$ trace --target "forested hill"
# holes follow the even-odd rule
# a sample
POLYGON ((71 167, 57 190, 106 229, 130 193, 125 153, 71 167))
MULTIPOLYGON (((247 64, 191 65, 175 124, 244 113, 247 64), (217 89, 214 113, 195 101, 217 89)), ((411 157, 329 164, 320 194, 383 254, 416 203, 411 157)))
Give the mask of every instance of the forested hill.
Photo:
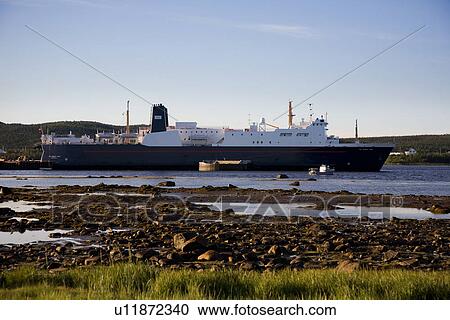
MULTIPOLYGON (((99 131, 111 132, 113 131, 124 130, 124 126, 119 126, 88 121, 59 121, 40 124, 7 124, 0 122, 0 148, 11 149, 29 148, 41 142, 40 141, 40 127, 45 132, 54 132, 58 134, 68 134, 70 131, 77 136, 84 134, 90 135, 92 137, 99 131)), ((142 125, 134 125, 130 127, 133 131, 137 130, 137 127, 142 125)))
MULTIPOLYGON (((16 149, 31 148, 40 142, 40 136, 39 129, 42 128, 44 132, 54 132, 58 134, 66 134, 70 132, 78 136, 83 134, 87 134, 93 137, 97 131, 111 132, 113 130, 124 130, 124 127, 96 122, 84 121, 61 121, 39 124, 7 124, 0 122, 0 148, 4 148, 7 150, 16 149)), ((394 151, 404 151, 410 148, 414 148, 420 153, 447 153, 450 149, 450 133, 443 135, 427 135, 405 136, 396 136, 374 137, 360 138, 360 142, 365 142, 394 143, 396 146, 394 151)), ((354 139, 341 139, 342 142, 349 142, 354 141, 354 139)), ((138 127, 144 125, 134 125, 131 130, 136 131, 138 127)))
MULTIPOLYGON (((393 136, 371 137, 365 137, 358 139, 362 142, 369 143, 394 143, 395 147, 394 151, 402 152, 407 150, 410 148, 414 148, 417 152, 422 153, 447 153, 450 149, 450 134, 445 134, 443 135, 422 135, 400 136, 393 136)), ((356 139, 341 139, 341 142, 352 142, 356 139)))

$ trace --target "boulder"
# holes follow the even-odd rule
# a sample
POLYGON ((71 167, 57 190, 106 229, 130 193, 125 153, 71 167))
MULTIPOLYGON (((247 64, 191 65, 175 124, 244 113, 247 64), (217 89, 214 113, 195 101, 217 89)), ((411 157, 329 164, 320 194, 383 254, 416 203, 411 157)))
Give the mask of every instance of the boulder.
POLYGON ((286 248, 277 245, 272 245, 268 251, 268 254, 271 255, 283 255, 287 253, 287 252, 286 248))
POLYGON ((398 266, 399 265, 403 267, 410 267, 414 266, 418 263, 418 259, 414 258, 409 258, 411 259, 408 259, 398 262, 398 266))
POLYGON ((137 192, 140 193, 146 194, 151 193, 155 191, 155 188, 153 186, 149 185, 142 185, 138 188, 137 192))
POLYGON ((299 256, 296 257, 290 261, 290 265, 293 267, 303 267, 304 262, 302 258, 299 256))
POLYGON ((174 181, 163 181, 159 183, 158 182, 157 186, 164 187, 175 187, 175 185, 176 185, 174 181))
POLYGON ((90 257, 85 259, 84 261, 84 265, 89 266, 89 265, 93 265, 99 262, 100 260, 101 259, 97 256, 93 256, 95 257, 90 257))
POLYGON ((173 243, 174 247, 178 250, 182 250, 182 248, 187 239, 186 240, 186 236, 182 233, 178 233, 173 236, 173 243))
POLYGON ((51 233, 47 236, 50 238, 61 238, 62 236, 62 234, 58 232, 55 232, 51 233))
POLYGON ((245 261, 240 264, 239 269, 247 271, 253 270, 257 268, 257 265, 253 262, 247 261, 245 261))
POLYGON ((175 213, 168 213, 170 214, 166 214, 160 215, 158 217, 158 221, 161 222, 168 222, 179 221, 183 216, 179 214, 175 213))
POLYGON ((393 250, 390 250, 386 251, 383 255, 383 260, 385 261, 389 261, 393 259, 398 256, 398 252, 393 250))
POLYGON ((427 210, 434 214, 446 214, 450 213, 450 208, 446 207, 443 207, 439 205, 433 205, 427 210))
POLYGON ((341 272, 353 272, 358 270, 361 269, 360 263, 347 260, 343 260, 345 261, 341 261, 336 268, 336 271, 341 272))
POLYGON ((45 265, 48 270, 60 268, 63 265, 59 262, 55 261, 51 261, 45 265))
POLYGON ((158 255, 158 252, 152 249, 144 249, 146 250, 141 250, 136 252, 135 254, 135 258, 139 260, 147 260, 154 256, 158 255))
POLYGON ((183 252, 188 252, 200 249, 202 249, 206 248, 207 244, 207 243, 204 237, 200 235, 194 237, 189 239, 186 239, 185 235, 181 233, 179 233, 174 235, 173 239, 174 247, 178 250, 182 251, 183 252))
POLYGON ((199 256, 198 257, 197 259, 199 260, 208 261, 213 261, 222 260, 222 255, 213 250, 209 250, 199 256))
POLYGON ((0 195, 7 195, 12 194, 12 190, 10 188, 6 187, 0 187, 0 195))
POLYGON ((9 208, 0 208, 0 219, 8 219, 15 216, 15 211, 9 208))

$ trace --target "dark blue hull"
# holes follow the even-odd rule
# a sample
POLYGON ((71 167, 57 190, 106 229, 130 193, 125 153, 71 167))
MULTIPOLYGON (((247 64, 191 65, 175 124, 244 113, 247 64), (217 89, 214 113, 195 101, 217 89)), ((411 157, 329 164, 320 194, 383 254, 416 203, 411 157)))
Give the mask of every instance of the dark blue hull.
POLYGON ((334 166, 337 171, 379 171, 386 160, 393 147, 388 145, 373 146, 360 144, 351 146, 321 147, 228 147, 202 146, 170 147, 152 147, 140 145, 108 145, 90 144, 80 145, 43 145, 42 161, 49 161, 54 169, 90 169, 101 170, 148 169, 197 170, 199 161, 210 160, 251 160, 251 169, 258 170, 306 170, 312 167, 318 167, 323 164, 334 166))

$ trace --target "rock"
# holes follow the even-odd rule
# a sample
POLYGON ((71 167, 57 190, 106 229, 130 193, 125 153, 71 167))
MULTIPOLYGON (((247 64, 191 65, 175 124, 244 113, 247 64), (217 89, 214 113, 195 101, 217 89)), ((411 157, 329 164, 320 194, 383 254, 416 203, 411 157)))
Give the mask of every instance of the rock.
POLYGON ((268 254, 271 255, 282 255, 287 253, 287 252, 286 248, 277 245, 272 245, 268 251, 268 254))
POLYGON ((0 218, 4 219, 8 219, 15 216, 15 211, 9 208, 0 208, 0 218))
POLYGON ((46 266, 46 267, 48 270, 60 268, 62 266, 61 263, 54 261, 49 262, 46 266))
POLYGON ((429 209, 428 207, 428 211, 432 212, 434 214, 446 214, 450 213, 450 208, 439 206, 441 205, 432 205, 429 209))
POLYGON ((419 260, 415 258, 412 258, 408 259, 398 262, 398 265, 405 267, 408 267, 416 265, 418 261, 419 260))
POLYGON ((146 233, 142 230, 138 230, 132 234, 132 238, 135 239, 142 239, 147 237, 146 233))
POLYGON ((222 260, 222 255, 213 250, 209 250, 199 256, 198 257, 197 259, 200 260, 209 261, 213 261, 222 260))
POLYGON ((12 194, 12 190, 10 188, 6 187, 0 187, 0 195, 7 195, 12 194))
POLYGON ((275 177, 278 179, 286 179, 289 177, 285 174, 279 174, 275 177))
POLYGON ((55 249, 56 252, 61 253, 65 251, 65 247, 61 246, 57 246, 55 249))
POLYGON ((161 222, 168 222, 179 221, 183 216, 179 214, 175 213, 171 213, 167 214, 163 214, 158 216, 158 221, 161 222))
POLYGON ((121 253, 120 249, 116 248, 112 248, 114 249, 110 250, 109 255, 112 257, 116 256, 121 254, 121 253))
POLYGON ((336 271, 341 272, 352 272, 360 269, 360 263, 358 262, 354 262, 347 260, 343 260, 345 261, 341 261, 336 268, 336 271))
POLYGON ((302 258, 298 256, 296 257, 290 261, 290 265, 293 267, 303 267, 304 262, 302 258))
POLYGON ((159 183, 158 182, 157 186, 164 187, 174 187, 176 185, 174 181, 163 181, 159 183))
POLYGON ((89 266, 89 265, 93 265, 99 262, 99 260, 100 260, 98 256, 94 256, 96 257, 90 257, 85 259, 84 261, 84 265, 89 266))
POLYGON ((257 267, 255 263, 253 262, 247 261, 245 261, 240 264, 239 269, 247 271, 253 270, 257 267))
POLYGON ((149 185, 142 185, 138 188, 137 192, 140 193, 146 194, 151 193, 155 191, 155 188, 153 186, 149 185))
POLYGON ((383 256, 383 260, 385 261, 389 261, 395 258, 396 256, 397 258, 398 252, 393 250, 389 250, 385 252, 383 256))
POLYGON ((228 214, 231 215, 235 213, 233 209, 232 208, 228 208, 223 211, 224 214, 228 214))
POLYGON ((146 249, 146 250, 137 251, 135 254, 135 258, 139 260, 147 260, 154 256, 158 255, 158 252, 154 250, 150 249, 146 249))
POLYGON ((55 233, 51 233, 47 236, 50 238, 61 238, 62 236, 62 234, 58 232, 53 232, 55 233))
POLYGON ((178 250, 182 251, 183 252, 188 252, 200 249, 202 249, 206 248, 207 244, 207 243, 204 237, 200 235, 194 237, 188 240, 186 240, 186 238, 184 234, 180 233, 174 235, 173 239, 174 247, 178 250))
POLYGON ((256 253, 254 252, 250 252, 242 254, 243 259, 247 261, 257 261, 258 259, 258 257, 256 253))
POLYGON ((174 247, 178 250, 182 250, 183 246, 186 241, 187 240, 185 235, 181 233, 178 233, 173 236, 173 243, 174 247))
POLYGON ((289 185, 294 186, 299 186, 300 184, 300 182, 298 181, 294 181, 289 184, 289 185))
POLYGON ((179 253, 175 252, 170 252, 166 255, 166 259, 168 259, 170 261, 179 261, 181 259, 181 255, 179 253))

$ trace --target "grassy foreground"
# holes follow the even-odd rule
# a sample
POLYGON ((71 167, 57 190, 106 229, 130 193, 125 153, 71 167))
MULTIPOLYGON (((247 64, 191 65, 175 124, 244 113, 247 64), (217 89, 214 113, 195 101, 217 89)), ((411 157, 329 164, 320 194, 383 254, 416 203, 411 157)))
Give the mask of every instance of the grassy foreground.
POLYGON ((143 264, 118 264, 110 266, 104 266, 73 269, 54 273, 27 267, 12 271, 7 271, 0 274, 0 299, 450 299, 450 272, 426 272, 401 270, 379 271, 359 271, 348 273, 331 270, 280 271, 274 272, 246 272, 234 270, 196 272, 191 270, 175 270, 159 269, 143 264))

